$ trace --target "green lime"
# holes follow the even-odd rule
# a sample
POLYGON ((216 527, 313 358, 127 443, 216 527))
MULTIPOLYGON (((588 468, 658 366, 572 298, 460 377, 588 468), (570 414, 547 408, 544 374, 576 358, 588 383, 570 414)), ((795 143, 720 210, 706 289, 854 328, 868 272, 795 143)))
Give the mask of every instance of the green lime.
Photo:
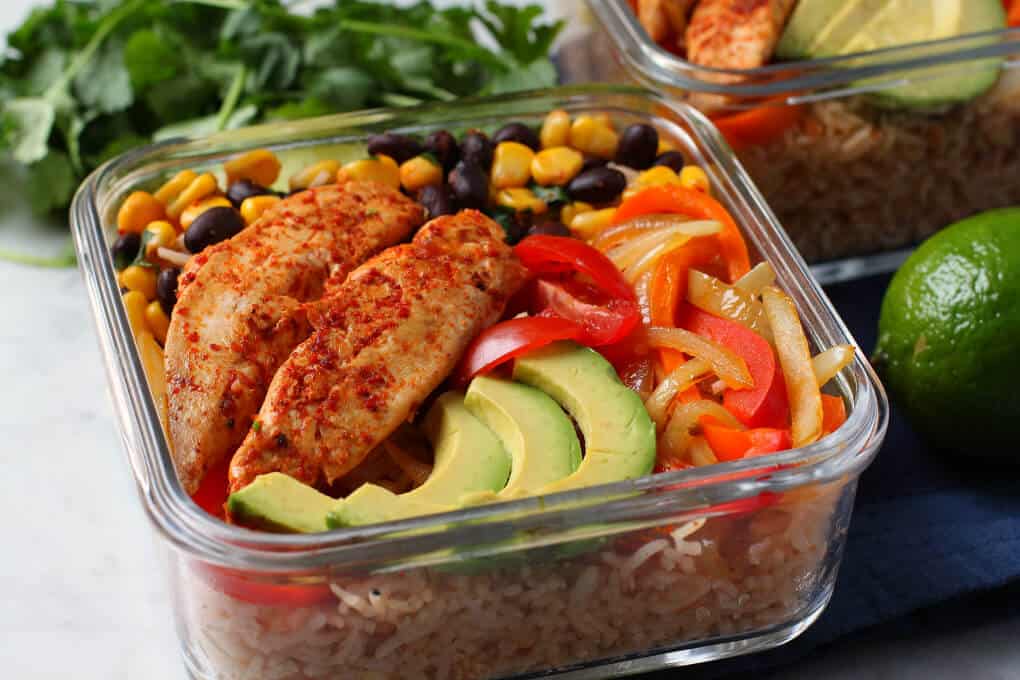
POLYGON ((989 211, 952 225, 923 243, 895 275, 883 301, 879 325, 879 339, 875 360, 899 407, 904 409, 916 429, 936 447, 998 460, 1020 462, 1018 439, 1012 428, 1020 423, 1020 207, 989 211))

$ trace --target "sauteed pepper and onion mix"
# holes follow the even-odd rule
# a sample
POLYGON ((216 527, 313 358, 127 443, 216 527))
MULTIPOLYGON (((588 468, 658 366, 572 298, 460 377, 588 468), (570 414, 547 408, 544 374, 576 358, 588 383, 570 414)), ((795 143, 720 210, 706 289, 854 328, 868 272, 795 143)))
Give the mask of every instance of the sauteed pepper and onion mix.
MULTIPOLYGON (((422 138, 394 132, 369 137, 364 158, 344 163, 326 157, 280 181, 281 161, 273 151, 258 148, 225 162, 221 172, 183 170, 149 192, 139 190, 127 196, 117 215, 118 238, 112 247, 125 307, 156 404, 167 423, 167 384, 163 353, 182 268, 209 247, 245 232, 269 209, 311 188, 369 181, 398 190, 419 203, 426 221, 476 208, 499 223, 527 279, 507 301, 501 319, 480 331, 463 352, 441 389, 459 389, 480 375, 507 375, 515 359, 564 339, 595 349, 610 362, 625 385, 639 395, 655 427, 657 443, 654 471, 663 472, 741 459, 808 445, 839 428, 848 416, 842 397, 821 391, 854 358, 853 346, 835 346, 814 355, 792 299, 775 285, 776 274, 767 262, 754 263, 735 219, 713 195, 709 176, 647 123, 618 129, 607 115, 576 115, 560 110, 550 112, 537 130, 515 121, 497 130, 435 131, 422 138)), ((432 455, 413 421, 401 426, 332 490, 350 491, 368 480, 397 493, 413 489, 429 476, 432 455)), ((223 516, 229 459, 208 470, 194 499, 211 513, 223 516)))

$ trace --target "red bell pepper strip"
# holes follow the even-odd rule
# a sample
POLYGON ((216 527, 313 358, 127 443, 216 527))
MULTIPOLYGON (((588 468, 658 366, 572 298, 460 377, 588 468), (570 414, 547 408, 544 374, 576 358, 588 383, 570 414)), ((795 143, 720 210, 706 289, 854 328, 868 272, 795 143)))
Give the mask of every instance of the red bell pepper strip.
POLYGON ((679 315, 677 325, 725 346, 745 360, 755 386, 749 389, 726 389, 723 394, 723 404, 741 423, 750 428, 762 427, 785 428, 789 426, 789 406, 784 379, 773 349, 763 337, 737 322, 715 316, 688 304, 683 306, 679 315))
POLYGON ((759 428, 747 430, 740 430, 722 425, 709 416, 704 416, 699 420, 704 437, 719 461, 732 461, 752 456, 763 455, 789 449, 793 446, 789 429, 759 428))
POLYGON ((559 274, 565 271, 571 271, 585 275, 600 289, 613 298, 624 300, 635 301, 634 291, 612 261, 598 250, 575 238, 546 235, 534 235, 524 239, 515 246, 514 253, 531 272, 538 275, 547 274, 559 274))
POLYGON ((572 280, 556 282, 541 280, 535 282, 534 295, 531 307, 532 313, 564 319, 580 325, 585 331, 579 342, 592 347, 598 347, 615 343, 628 336, 640 322, 640 313, 636 304, 629 300, 607 298, 591 287, 572 280))
POLYGON ((267 582, 263 576, 256 576, 250 572, 201 563, 196 565, 197 570, 208 584, 215 589, 238 600, 257 605, 288 607, 302 607, 315 605, 336 598, 326 583, 295 584, 267 582))
POLYGON ((192 497, 193 501, 208 513, 222 520, 225 519, 225 507, 228 496, 228 473, 230 461, 230 456, 208 470, 203 478, 199 488, 192 497))
POLYGON ((727 269, 730 284, 734 282, 750 270, 750 259, 747 246, 734 220, 723 206, 708 194, 676 185, 663 185, 648 188, 623 202, 614 214, 613 223, 618 224, 642 215, 662 213, 684 214, 690 217, 718 221, 722 226, 722 231, 714 236, 718 243, 727 269))
POLYGON ((801 106, 776 103, 767 103, 759 107, 731 115, 713 118, 713 122, 730 145, 736 150, 766 144, 782 136, 787 129, 797 124, 801 117, 803 110, 801 106))
POLYGON ((459 386, 465 386, 475 375, 487 373, 502 363, 517 356, 559 340, 580 340, 584 334, 584 329, 574 322, 555 317, 537 316, 510 319, 493 325, 480 333, 469 346, 454 373, 454 383, 459 386))
POLYGON ((822 394, 823 422, 822 426, 823 434, 828 434, 837 430, 847 420, 847 414, 844 400, 840 397, 826 394, 822 394))

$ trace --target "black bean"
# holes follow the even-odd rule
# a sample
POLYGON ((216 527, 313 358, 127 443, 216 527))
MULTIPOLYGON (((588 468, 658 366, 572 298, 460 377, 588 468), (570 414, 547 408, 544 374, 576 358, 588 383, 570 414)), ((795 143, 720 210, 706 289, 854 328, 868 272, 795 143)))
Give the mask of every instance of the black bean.
POLYGON ((615 163, 639 170, 643 170, 649 168, 655 160, 658 148, 659 139, 657 131, 652 126, 645 124, 633 124, 626 128, 620 137, 615 159, 615 163))
POLYGON ((533 150, 538 151, 541 145, 539 138, 533 129, 522 123, 514 122, 504 126, 494 134, 492 140, 495 145, 505 141, 517 142, 529 147, 533 150))
POLYGON ((665 166, 670 168, 679 173, 685 165, 685 157, 680 151, 666 151, 658 156, 655 160, 653 165, 658 166, 665 166))
POLYGON ((418 193, 417 200, 426 210, 426 219, 432 219, 444 215, 451 215, 457 213, 456 200, 450 187, 445 185, 429 185, 422 188, 418 193))
POLYGON ((119 271, 129 266, 134 261, 138 254, 141 246, 141 236, 137 233, 130 232, 120 235, 111 247, 111 251, 115 266, 119 271))
POLYGON ((184 241, 186 248, 193 253, 199 253, 207 247, 232 237, 244 229, 245 223, 238 211, 231 207, 218 206, 208 209, 201 213, 191 224, 185 232, 184 241))
POLYGON ((567 192, 572 200, 581 201, 589 203, 603 203, 611 201, 621 194, 627 183, 626 178, 622 172, 606 167, 597 167, 584 172, 575 177, 567 186, 567 192))
POLYGON ((593 168, 597 168, 606 166, 609 160, 596 157, 589 157, 584 160, 581 170, 579 174, 584 172, 593 168))
POLYGON ((460 148, 454 136, 446 130, 439 130, 430 134, 425 140, 424 145, 424 149, 436 157, 446 173, 453 169, 460 157, 460 148))
POLYGON ((546 220, 539 223, 532 225, 528 231, 528 235, 570 236, 571 234, 567 227, 557 220, 546 220))
POLYGON ((461 156, 461 160, 466 161, 473 162, 481 168, 486 171, 490 170, 492 164, 494 151, 494 146, 491 140, 483 133, 473 129, 466 134, 460 144, 461 156))
POLYGON ((394 133, 384 133, 370 136, 367 143, 367 149, 370 155, 382 154, 391 158, 399 164, 422 153, 422 146, 418 141, 408 136, 394 133))
POLYGON ((248 179, 241 179, 231 184, 227 189, 226 196, 234 207, 239 208, 245 199, 254 196, 274 194, 273 191, 248 179))
POLYGON ((449 183, 459 206, 463 208, 481 209, 486 205, 488 198, 488 178, 486 172, 477 163, 467 160, 461 160, 449 175, 449 183))
POLYGON ((172 267, 161 270, 157 277, 156 288, 156 296, 162 307, 165 313, 169 316, 176 302, 178 283, 178 279, 180 272, 180 268, 172 267))

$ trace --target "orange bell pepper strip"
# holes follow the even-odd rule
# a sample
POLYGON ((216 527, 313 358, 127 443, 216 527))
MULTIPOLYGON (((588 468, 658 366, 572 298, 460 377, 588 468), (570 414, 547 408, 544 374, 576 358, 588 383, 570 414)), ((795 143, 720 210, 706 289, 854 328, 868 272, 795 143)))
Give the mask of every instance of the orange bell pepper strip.
POLYGON ((699 421, 706 441, 720 461, 732 461, 752 456, 763 455, 792 448, 792 440, 789 430, 772 428, 759 428, 748 430, 739 430, 719 424, 717 420, 709 416, 703 416, 699 421))
POLYGON ((847 414, 844 400, 840 397, 824 394, 821 395, 823 412, 823 419, 822 428, 823 434, 829 434, 837 430, 847 420, 847 414))
POLYGON ((1016 27, 1020 26, 1020 2, 1015 1, 1010 5, 1007 17, 1007 25, 1010 27, 1016 27))
POLYGON ((733 149, 738 150, 766 144, 779 138, 788 129, 798 123, 804 111, 800 105, 768 104, 742 112, 712 119, 713 122, 733 149))
POLYGON ((614 214, 613 223, 619 224, 641 215, 663 213, 682 214, 694 218, 718 221, 722 226, 722 231, 712 237, 717 241, 731 284, 750 270, 750 259, 747 246, 733 218, 719 202, 705 193, 677 185, 663 185, 648 188, 623 202, 614 214))

